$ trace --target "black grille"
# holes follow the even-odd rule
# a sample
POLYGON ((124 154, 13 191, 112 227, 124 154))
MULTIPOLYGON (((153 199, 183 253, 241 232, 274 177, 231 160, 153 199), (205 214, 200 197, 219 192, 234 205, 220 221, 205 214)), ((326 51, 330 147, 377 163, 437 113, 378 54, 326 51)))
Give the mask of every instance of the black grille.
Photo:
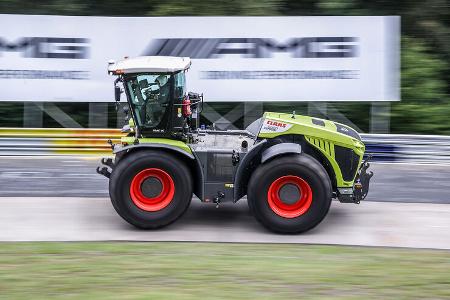
POLYGON ((356 139, 361 140, 360 136, 359 135, 354 129, 350 128, 350 127, 335 123, 338 132, 352 137, 356 139))
POLYGON ((360 157, 351 149, 335 145, 335 158, 341 170, 344 181, 349 181, 353 180, 357 170, 360 157))

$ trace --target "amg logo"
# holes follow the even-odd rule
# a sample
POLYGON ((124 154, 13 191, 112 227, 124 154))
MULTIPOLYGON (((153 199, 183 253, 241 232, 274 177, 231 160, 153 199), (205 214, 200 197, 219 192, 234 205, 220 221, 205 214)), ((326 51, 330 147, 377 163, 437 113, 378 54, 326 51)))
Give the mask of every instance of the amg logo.
POLYGON ((89 40, 84 38, 70 38, 48 37, 23 37, 13 42, 8 41, 1 37, 0 38, 0 56, 2 52, 22 52, 22 57, 33 58, 50 58, 73 59, 83 59, 88 58, 89 50, 88 46, 89 40))
POLYGON ((232 54, 250 58, 270 58, 274 52, 281 52, 290 53, 293 58, 335 58, 356 57, 358 53, 357 37, 305 37, 303 38, 292 38, 283 43, 280 43, 272 39, 260 38, 208 38, 158 39, 153 41, 143 54, 146 55, 177 56, 185 56, 197 59, 202 59, 219 58, 224 55, 228 55, 232 54))

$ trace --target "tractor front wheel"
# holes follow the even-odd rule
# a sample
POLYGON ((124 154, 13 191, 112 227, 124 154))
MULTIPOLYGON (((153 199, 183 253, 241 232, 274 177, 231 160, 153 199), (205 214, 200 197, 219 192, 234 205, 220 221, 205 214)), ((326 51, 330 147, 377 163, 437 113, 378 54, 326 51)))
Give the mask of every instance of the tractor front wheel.
POLYGON ((189 170, 185 164, 174 156, 161 151, 140 151, 128 154, 124 159, 119 162, 117 166, 111 174, 109 186, 111 201, 118 214, 129 223, 137 227, 147 229, 153 229, 168 225, 183 215, 189 205, 192 198, 192 179, 189 170))
POLYGON ((302 154, 277 157, 258 167, 252 175, 248 186, 247 197, 250 210, 259 222, 272 231, 283 233, 300 233, 311 229, 321 222, 327 214, 331 203, 332 193, 330 178, 321 164, 309 155, 302 154))

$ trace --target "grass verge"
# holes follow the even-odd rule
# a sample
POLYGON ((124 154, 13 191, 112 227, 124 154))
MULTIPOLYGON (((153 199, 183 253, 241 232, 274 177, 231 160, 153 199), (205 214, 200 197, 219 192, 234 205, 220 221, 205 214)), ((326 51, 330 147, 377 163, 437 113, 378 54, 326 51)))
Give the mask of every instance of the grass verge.
POLYGON ((331 246, 260 244, 167 243, 0 243, 0 299, 50 299, 54 298, 77 299, 178 299, 281 299, 296 298, 351 299, 374 298, 380 299, 425 298, 441 299, 450 298, 450 251, 331 246))

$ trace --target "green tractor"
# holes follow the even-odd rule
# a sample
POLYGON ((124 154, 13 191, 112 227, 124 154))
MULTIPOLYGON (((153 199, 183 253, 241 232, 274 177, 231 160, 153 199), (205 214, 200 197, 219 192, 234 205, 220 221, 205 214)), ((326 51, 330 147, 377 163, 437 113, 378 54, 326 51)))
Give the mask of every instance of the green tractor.
POLYGON ((186 92, 185 75, 192 62, 188 57, 171 57, 155 56, 131 58, 109 63, 108 73, 118 76, 115 81, 115 100, 119 103, 121 94, 125 92, 128 104, 124 110, 129 116, 130 123, 122 129, 129 134, 123 137, 120 144, 111 144, 115 157, 102 159, 102 167, 97 168, 97 172, 109 178, 109 190, 112 204, 119 215, 129 223, 143 229, 155 229, 168 225, 182 216, 189 206, 194 194, 201 202, 219 204, 226 202, 236 202, 246 196, 250 210, 259 222, 272 231, 283 233, 299 233, 312 229, 326 217, 333 197, 344 203, 358 203, 366 197, 372 172, 367 173, 368 163, 363 160, 365 146, 357 132, 350 127, 331 121, 301 115, 267 112, 244 130, 229 130, 225 131, 199 126, 199 118, 203 105, 203 95, 186 92))

